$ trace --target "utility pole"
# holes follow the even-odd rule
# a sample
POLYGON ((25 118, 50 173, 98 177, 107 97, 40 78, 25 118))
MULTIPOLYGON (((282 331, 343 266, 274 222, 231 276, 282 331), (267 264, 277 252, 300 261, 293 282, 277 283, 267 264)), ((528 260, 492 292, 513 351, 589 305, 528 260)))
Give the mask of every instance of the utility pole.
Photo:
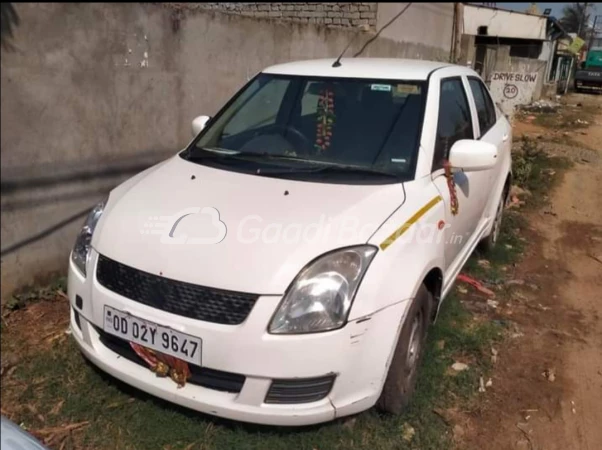
POLYGON ((595 16, 594 20, 593 29, 590 35, 590 38, 588 44, 588 51, 592 48, 593 42, 597 37, 597 27, 598 19, 602 19, 602 16, 595 16))
POLYGON ((577 37, 580 37, 582 29, 583 29, 583 25, 585 21, 587 14, 587 10, 589 6, 589 2, 585 2, 583 11, 582 15, 580 19, 579 28, 578 27, 577 37))
POLYGON ((461 45, 462 45, 463 15, 463 7, 462 3, 454 2, 454 14, 452 31, 451 58, 452 63, 457 64, 460 59, 462 54, 462 50, 461 45))
MULTIPOLYGON (((571 58, 571 62, 569 67, 569 71, 565 87, 564 94, 566 95, 571 80, 573 68, 575 61, 579 62, 579 55, 575 55, 571 58)), ((583 10, 580 20, 577 34, 577 38, 580 38, 581 33, 587 14, 587 10, 589 6, 589 2, 585 2, 583 10)))

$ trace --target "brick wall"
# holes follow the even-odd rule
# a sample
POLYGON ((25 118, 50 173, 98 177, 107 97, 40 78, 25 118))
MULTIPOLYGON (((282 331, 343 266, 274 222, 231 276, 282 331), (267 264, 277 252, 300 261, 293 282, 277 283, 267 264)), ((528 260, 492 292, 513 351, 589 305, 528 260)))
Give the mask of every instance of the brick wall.
POLYGON ((200 3, 188 4, 189 9, 194 4, 194 9, 211 10, 231 14, 260 18, 268 18, 299 23, 319 24, 334 28, 345 28, 366 25, 372 30, 376 29, 377 11, 377 3, 243 3, 226 2, 222 3, 200 3))

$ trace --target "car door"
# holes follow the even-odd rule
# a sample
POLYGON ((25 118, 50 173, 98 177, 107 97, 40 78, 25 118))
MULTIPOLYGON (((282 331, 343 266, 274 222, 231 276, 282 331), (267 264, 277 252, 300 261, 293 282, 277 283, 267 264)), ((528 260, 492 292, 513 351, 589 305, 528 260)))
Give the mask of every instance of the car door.
MULTIPOLYGON (((496 146, 499 155, 509 152, 511 144, 510 139, 511 135, 508 122, 498 115, 493 101, 485 85, 479 77, 467 76, 470 97, 476 113, 476 123, 478 130, 475 138, 496 146)), ((487 195, 484 199, 479 220, 481 223, 493 220, 490 216, 492 210, 491 205, 497 205, 499 199, 495 187, 504 181, 499 179, 502 174, 503 157, 499 157, 494 168, 480 173, 480 178, 479 182, 487 195)))
POLYGON ((455 190, 459 206, 457 214, 452 214, 452 195, 445 172, 443 164, 449 157, 449 151, 455 142, 462 139, 474 139, 475 129, 473 114, 469 101, 464 81, 460 75, 440 79, 438 116, 431 175, 433 181, 445 203, 446 211, 444 238, 446 243, 445 248, 445 256, 446 272, 456 262, 462 260, 461 255, 474 232, 478 221, 477 212, 483 197, 473 182, 476 172, 466 173, 459 170, 452 174, 455 185, 455 190))

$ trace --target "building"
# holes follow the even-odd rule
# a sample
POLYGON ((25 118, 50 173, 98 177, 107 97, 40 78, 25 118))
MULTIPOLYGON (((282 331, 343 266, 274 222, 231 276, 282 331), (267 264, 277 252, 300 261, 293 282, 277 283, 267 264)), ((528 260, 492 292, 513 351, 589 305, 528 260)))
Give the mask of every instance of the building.
POLYGON ((461 49, 459 62, 475 69, 489 85, 495 100, 507 114, 511 114, 517 105, 529 103, 542 97, 556 92, 556 82, 549 77, 555 60, 557 39, 565 34, 555 19, 543 15, 505 10, 495 7, 466 3, 463 5, 461 49))
POLYGON ((572 42, 577 36, 577 33, 566 33, 557 40, 553 60, 549 74, 549 81, 556 83, 558 92, 564 92, 570 79, 576 54, 569 50, 572 42))

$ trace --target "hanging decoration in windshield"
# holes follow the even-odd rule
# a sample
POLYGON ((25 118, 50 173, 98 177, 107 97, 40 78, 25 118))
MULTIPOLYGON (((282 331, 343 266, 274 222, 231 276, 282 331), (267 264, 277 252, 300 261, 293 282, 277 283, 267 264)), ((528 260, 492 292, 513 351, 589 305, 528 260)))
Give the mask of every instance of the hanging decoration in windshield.
POLYGON ((332 129, 335 117, 334 110, 334 93, 329 89, 322 90, 318 99, 317 129, 315 147, 318 152, 323 152, 327 150, 331 143, 332 133, 332 129))

